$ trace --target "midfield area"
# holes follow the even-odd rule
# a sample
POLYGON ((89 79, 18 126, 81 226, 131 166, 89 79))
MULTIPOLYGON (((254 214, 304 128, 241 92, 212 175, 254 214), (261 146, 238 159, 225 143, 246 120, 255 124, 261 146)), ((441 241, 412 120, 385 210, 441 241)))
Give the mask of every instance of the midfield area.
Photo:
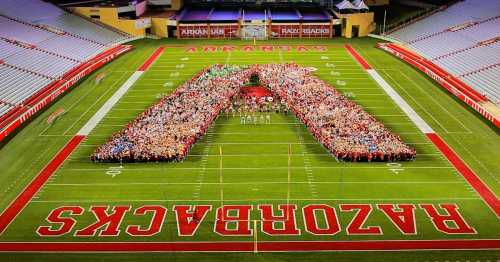
MULTIPOLYGON (((167 45, 161 57, 152 65, 111 110, 0 237, 0 241, 248 241, 284 240, 339 240, 483 239, 498 239, 498 219, 428 139, 344 49, 343 45, 324 42, 310 43, 327 47, 317 49, 306 46, 300 51, 291 43, 278 43, 292 48, 263 49, 257 46, 251 51, 240 48, 227 50, 188 45, 167 45), (303 124, 292 114, 271 114, 271 123, 241 124, 240 115, 221 114, 201 140, 196 143, 182 163, 93 163, 88 157, 115 132, 120 130, 140 113, 205 67, 215 63, 244 65, 292 62, 315 69, 314 74, 357 103, 418 152, 415 161, 392 163, 356 163, 338 162, 314 138, 303 124), (78 233, 97 221, 98 206, 109 207, 108 214, 121 208, 124 220, 115 220, 116 229, 108 231, 101 227, 75 238, 78 233), (191 236, 183 236, 179 229, 179 207, 190 205, 206 206, 206 215, 201 209, 185 223, 198 221, 199 225, 191 236), (142 206, 153 206, 160 218, 164 207, 166 211, 161 228, 149 236, 138 237, 126 230, 134 224, 144 230, 151 224, 154 212, 140 212, 142 206), (407 220, 414 216, 414 226, 409 219, 399 225, 384 212, 379 204, 408 204, 407 220), (76 222, 57 236, 48 237, 40 227, 57 231, 63 225, 45 220, 53 210, 60 210, 60 217, 72 218, 76 222), (283 234, 270 234, 274 224, 263 221, 264 214, 277 216, 294 217, 295 226, 283 224, 276 218, 275 229, 296 229, 283 234), (446 214, 445 206, 452 217, 442 225, 428 218, 434 209, 441 215, 446 214), (322 235, 310 233, 314 224, 319 229, 334 229, 322 235), (228 222, 237 216, 235 210, 240 210, 240 223, 228 222), (320 205, 323 211, 310 211, 311 204, 320 205), (287 212, 280 213, 279 205, 290 205, 287 212), (356 220, 360 228, 373 228, 368 231, 355 231, 356 220), (364 221, 357 211, 362 212, 369 211, 364 221), (112 237, 98 237, 109 233, 112 237)), ((369 51, 362 54, 419 114, 444 137, 498 195, 498 166, 492 154, 499 136, 477 118, 435 87, 428 80, 387 55, 371 47, 372 42, 360 42, 355 48, 369 51), (477 154, 476 143, 482 147, 486 155, 477 154)), ((0 164, 5 165, 9 157, 13 163, 2 179, 22 177, 20 185, 36 174, 36 167, 45 164, 44 157, 55 150, 44 148, 43 141, 60 148, 68 137, 77 131, 158 45, 147 42, 138 42, 136 50, 103 69, 108 75, 99 85, 92 86, 89 79, 39 117, 0 151, 0 164), (59 107, 65 108, 67 113, 51 125, 46 123, 47 116, 59 107), (99 99, 81 94, 92 90, 103 97, 99 99), (13 159, 23 150, 20 160, 13 159)))

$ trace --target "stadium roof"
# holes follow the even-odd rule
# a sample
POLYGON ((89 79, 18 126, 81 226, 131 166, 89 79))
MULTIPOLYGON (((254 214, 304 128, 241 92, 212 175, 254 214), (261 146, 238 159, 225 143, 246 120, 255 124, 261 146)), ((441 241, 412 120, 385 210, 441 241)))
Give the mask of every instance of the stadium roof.
POLYGON ((363 0, 355 0, 351 3, 355 6, 356 9, 368 9, 368 7, 364 2, 363 0))
POLYGON ((357 9, 352 3, 346 0, 342 0, 344 1, 340 2, 335 5, 339 10, 350 9, 357 9))

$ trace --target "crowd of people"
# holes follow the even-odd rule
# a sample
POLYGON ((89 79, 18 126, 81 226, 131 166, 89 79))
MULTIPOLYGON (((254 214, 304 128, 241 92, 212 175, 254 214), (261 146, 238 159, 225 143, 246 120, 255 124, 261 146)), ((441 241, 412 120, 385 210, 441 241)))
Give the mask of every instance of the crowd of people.
POLYGON ((181 86, 172 94, 163 98, 156 104, 151 107, 130 123, 120 132, 113 135, 108 142, 98 148, 91 156, 92 160, 98 162, 116 162, 120 161, 127 162, 156 161, 180 161, 185 158, 189 150, 196 140, 202 137, 210 125, 224 108, 228 107, 232 100, 232 97, 238 94, 239 89, 249 78, 249 72, 237 66, 231 66, 215 65, 203 71, 181 86))
POLYGON ((355 103, 345 97, 325 82, 312 75, 308 69, 294 64, 269 64, 255 66, 261 82, 285 100, 291 109, 315 137, 319 141, 338 159, 346 161, 384 161, 411 160, 415 158, 417 152, 402 142, 399 136, 394 134, 355 103))
POLYGON ((262 119, 256 117, 256 112, 267 113, 274 111, 283 112, 290 110, 304 123, 317 140, 339 160, 350 161, 390 161, 415 159, 416 151, 403 143, 399 137, 391 132, 354 102, 349 100, 325 82, 316 77, 307 69, 294 64, 268 64, 243 67, 223 65, 215 65, 203 71, 181 86, 172 94, 162 99, 143 113, 120 132, 113 135, 108 142, 97 149, 91 157, 95 162, 140 161, 180 161, 184 159, 195 142, 202 137, 208 128, 221 112, 228 114, 239 114, 242 124, 270 123, 270 119, 260 114, 262 119), (273 95, 272 99, 258 101, 250 100, 241 96, 240 88, 257 74, 261 84, 270 88, 273 95))
POLYGON ((271 93, 267 96, 249 96, 240 92, 233 100, 229 107, 225 109, 226 116, 239 117, 240 119, 240 124, 247 125, 271 124, 271 117, 272 113, 281 113, 288 114, 289 110, 285 102, 281 100, 276 96, 271 93))

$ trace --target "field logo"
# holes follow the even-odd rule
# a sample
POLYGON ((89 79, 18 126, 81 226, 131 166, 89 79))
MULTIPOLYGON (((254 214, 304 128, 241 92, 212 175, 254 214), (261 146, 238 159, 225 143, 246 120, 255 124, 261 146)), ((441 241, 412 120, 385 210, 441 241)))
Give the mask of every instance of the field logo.
POLYGON ((477 234, 476 230, 467 223, 460 213, 457 204, 423 204, 419 205, 411 204, 339 204, 337 208, 327 204, 316 203, 306 205, 301 208, 294 204, 284 204, 274 205, 270 204, 250 205, 225 205, 214 209, 212 205, 172 205, 173 217, 176 223, 166 223, 167 213, 167 208, 160 205, 143 205, 132 211, 131 205, 109 206, 91 206, 88 210, 80 206, 63 206, 53 209, 45 219, 48 225, 39 226, 35 233, 42 237, 55 237, 62 236, 72 233, 76 237, 118 237, 122 231, 131 236, 138 237, 148 237, 160 234, 163 230, 176 231, 179 237, 195 237, 201 225, 212 226, 214 234, 221 236, 252 236, 256 234, 257 224, 260 224, 260 232, 269 236, 303 236, 302 227, 307 234, 332 236, 342 234, 342 227, 340 221, 350 221, 345 228, 344 235, 365 235, 380 236, 384 234, 382 224, 375 224, 373 216, 385 218, 394 226, 386 229, 393 229, 405 236, 417 235, 417 227, 416 212, 420 212, 424 222, 431 223, 436 231, 445 234, 477 234), (95 221, 88 225, 83 216, 93 215, 95 221), (302 214, 303 225, 299 226, 297 214, 302 214), (252 213, 258 213, 260 219, 252 220, 252 213), (176 229, 172 228, 163 229, 163 225, 176 225, 176 229))

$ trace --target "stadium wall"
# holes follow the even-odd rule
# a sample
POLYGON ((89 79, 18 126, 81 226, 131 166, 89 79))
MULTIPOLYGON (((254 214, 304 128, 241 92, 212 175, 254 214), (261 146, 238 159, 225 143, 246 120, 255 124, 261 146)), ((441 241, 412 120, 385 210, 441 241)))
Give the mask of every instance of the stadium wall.
POLYGON ((133 36, 145 36, 145 30, 148 26, 147 23, 142 23, 141 19, 131 20, 133 19, 123 19, 119 18, 118 12, 118 8, 112 7, 73 7, 69 9, 75 13, 94 19, 99 20, 100 22, 115 28, 133 36))
POLYGON ((33 95, 24 102, 23 106, 15 108, 11 114, 9 111, 9 117, 3 120, 0 124, 0 142, 4 140, 7 136, 13 132, 29 119, 63 94, 82 79, 109 62, 113 60, 122 54, 131 50, 133 46, 127 45, 118 45, 98 55, 76 67, 65 74, 60 80, 56 80, 38 92, 33 95))
POLYGON ((327 23, 273 23, 269 26, 268 30, 271 38, 331 38, 333 33, 332 24, 331 22, 327 23))
POLYGON ((476 91, 461 81, 426 59, 418 55, 413 53, 409 50, 405 49, 394 44, 377 44, 377 47, 390 53, 415 67, 433 79, 449 92, 462 101, 471 107, 489 121, 493 123, 495 126, 500 128, 500 118, 497 116, 491 113, 480 104, 487 101, 487 99, 476 91))
POLYGON ((343 20, 342 29, 342 36, 348 38, 357 37, 353 33, 353 27, 359 26, 358 37, 363 37, 368 35, 375 30, 376 26, 374 19, 374 12, 369 12, 365 13, 345 14, 335 13, 337 17, 343 20))
POLYGON ((230 39, 239 37, 240 27, 239 23, 219 23, 217 24, 204 23, 200 24, 178 24, 177 29, 178 39, 200 39, 215 38, 230 39))
POLYGON ((151 33, 157 36, 162 38, 166 38, 169 36, 167 28, 168 20, 167 18, 158 18, 154 17, 152 18, 151 19, 151 33))

